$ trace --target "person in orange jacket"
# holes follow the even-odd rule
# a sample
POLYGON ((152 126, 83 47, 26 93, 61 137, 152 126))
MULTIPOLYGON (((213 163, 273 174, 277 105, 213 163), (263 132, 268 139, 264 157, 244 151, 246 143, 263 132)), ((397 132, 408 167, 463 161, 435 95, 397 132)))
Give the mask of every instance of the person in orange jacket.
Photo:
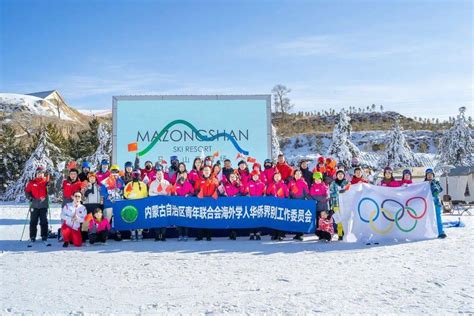
MULTIPOLYGON (((201 198, 208 197, 212 197, 217 199, 218 195, 217 190, 219 185, 219 181, 211 174, 211 166, 205 165, 202 171, 202 177, 197 181, 195 183, 194 187, 197 197, 201 198)), ((211 231, 208 229, 199 229, 198 234, 196 240, 198 241, 202 240, 205 234, 207 241, 211 241, 212 237, 211 236, 211 231)))

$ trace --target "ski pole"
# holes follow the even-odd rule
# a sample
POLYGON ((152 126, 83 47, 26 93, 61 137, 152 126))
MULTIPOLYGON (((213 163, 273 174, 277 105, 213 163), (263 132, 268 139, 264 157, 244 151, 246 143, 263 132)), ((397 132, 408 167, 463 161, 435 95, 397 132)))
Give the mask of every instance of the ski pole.
POLYGON ((26 226, 28 222, 28 219, 30 215, 31 209, 31 202, 27 213, 27 214, 23 228, 23 230, 21 236, 20 241, 22 241, 24 234, 26 226))

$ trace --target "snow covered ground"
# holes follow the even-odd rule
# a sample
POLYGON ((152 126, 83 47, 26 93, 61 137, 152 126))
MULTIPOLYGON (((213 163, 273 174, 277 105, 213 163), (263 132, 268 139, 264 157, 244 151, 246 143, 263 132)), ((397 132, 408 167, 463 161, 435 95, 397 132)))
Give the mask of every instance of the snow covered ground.
MULTIPOLYGON (((0 209, 0 259, 1 271, 0 298, 2 315, 19 313, 26 314, 54 313, 79 315, 92 313, 163 314, 222 314, 297 314, 322 312, 334 314, 375 313, 434 314, 474 313, 473 259, 474 217, 462 217, 467 227, 447 229, 448 239, 374 246, 357 245, 338 242, 327 244, 316 242, 314 237, 308 235, 303 242, 286 241, 278 243, 272 242, 266 237, 261 241, 250 241, 242 237, 235 241, 216 239, 210 242, 179 242, 170 238, 167 242, 144 241, 139 243, 110 241, 108 245, 63 249, 58 241, 53 241, 53 246, 36 245, 28 249, 25 242, 19 242, 27 210, 27 205, 1 204, 0 209)), ((52 207, 53 227, 59 227, 59 207, 52 207)), ((446 221, 457 217, 445 217, 446 221)))

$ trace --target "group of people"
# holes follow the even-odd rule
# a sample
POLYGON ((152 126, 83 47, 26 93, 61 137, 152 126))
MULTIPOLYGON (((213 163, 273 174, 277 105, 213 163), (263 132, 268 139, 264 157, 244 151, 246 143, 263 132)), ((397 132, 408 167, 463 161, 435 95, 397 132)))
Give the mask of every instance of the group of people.
MULTIPOLYGON (((103 159, 97 172, 91 171, 91 165, 87 162, 83 162, 80 171, 73 167, 69 169, 62 183, 63 198, 61 216, 61 232, 64 248, 72 244, 80 247, 86 238, 92 244, 99 242, 105 243, 110 234, 117 241, 122 239, 121 232, 112 230, 111 223, 113 216, 112 208, 103 206, 122 199, 141 199, 150 196, 165 195, 190 196, 220 198, 240 196, 268 196, 283 198, 313 200, 317 201, 316 235, 322 240, 331 241, 336 230, 340 241, 344 234, 342 224, 335 225, 332 214, 339 211, 339 194, 349 190, 351 184, 368 183, 389 187, 407 186, 413 182, 410 170, 404 170, 401 179, 395 180, 390 166, 384 169, 382 179, 378 182, 368 166, 360 166, 357 160, 353 160, 349 169, 330 158, 319 157, 313 170, 309 169, 308 160, 301 160, 297 167, 290 166, 286 161, 284 155, 280 154, 275 164, 270 158, 265 160, 263 166, 255 161, 250 168, 245 160, 239 161, 235 169, 229 159, 214 162, 212 157, 200 158, 196 156, 190 169, 174 155, 170 160, 170 167, 166 168, 159 162, 146 161, 141 168, 138 155, 134 162, 126 162, 122 171, 117 164, 110 165, 108 160, 103 159)), ((35 177, 27 185, 25 191, 31 202, 30 247, 36 240, 38 220, 41 228, 41 238, 48 245, 47 239, 48 233, 47 210, 49 206, 47 188, 49 180, 43 167, 38 166, 35 177)), ((438 226, 439 238, 447 237, 442 228, 439 195, 442 190, 432 169, 427 169, 425 180, 430 182, 435 204, 438 226)), ((198 229, 196 240, 212 240, 211 229, 198 229)), ((154 229, 156 241, 166 241, 166 226, 154 229)), ((178 227, 179 241, 188 241, 188 227, 178 227)), ((138 229, 130 232, 132 240, 142 240, 144 231, 138 229)), ((271 240, 282 240, 286 233, 282 231, 272 230, 271 240)), ((254 230, 249 237, 254 240, 261 239, 260 231, 254 230)), ((229 232, 229 238, 235 240, 238 234, 234 229, 229 232)), ((304 235, 297 233, 293 239, 302 240, 304 235)))

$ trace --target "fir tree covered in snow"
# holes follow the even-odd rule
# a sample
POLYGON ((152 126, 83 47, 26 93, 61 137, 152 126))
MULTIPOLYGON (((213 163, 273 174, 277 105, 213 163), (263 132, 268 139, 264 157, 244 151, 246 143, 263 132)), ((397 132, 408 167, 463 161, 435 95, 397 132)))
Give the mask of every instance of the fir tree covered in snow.
POLYGON ((350 141, 350 137, 352 130, 350 123, 350 118, 343 109, 339 115, 338 121, 334 128, 332 138, 332 142, 328 150, 327 155, 332 157, 336 159, 338 163, 341 163, 348 167, 351 165, 351 161, 354 157, 358 158, 360 152, 358 148, 350 141))
POLYGON ((276 161, 278 156, 281 152, 279 141, 277 134, 277 130, 273 124, 272 125, 272 135, 271 139, 272 143, 272 157, 271 157, 273 161, 276 161))
POLYGON ((466 166, 474 166, 474 143, 471 134, 472 130, 469 126, 468 122, 465 117, 466 108, 462 106, 459 110, 460 112, 451 128, 445 132, 443 137, 440 142, 439 151, 439 159, 441 165, 466 166))
POLYGON ((97 130, 97 141, 98 145, 94 153, 83 160, 90 162, 93 170, 95 170, 99 165, 102 159, 110 160, 112 148, 111 134, 109 125, 103 123, 99 123, 97 130))
POLYGON ((1 156, 0 165, 0 193, 4 193, 9 184, 10 184, 19 177, 26 158, 26 154, 17 139, 15 130, 4 123, 0 135, 0 158, 1 156))
POLYGON ((396 118, 392 129, 387 136, 387 144, 384 155, 380 160, 378 165, 381 169, 389 166, 392 168, 415 167, 420 165, 414 154, 411 149, 407 142, 403 133, 403 129, 400 125, 400 122, 398 118, 396 118))
POLYGON ((31 155, 25 164, 21 175, 16 182, 11 184, 8 188, 3 198, 5 200, 14 200, 18 202, 22 202, 26 200, 24 190, 28 181, 35 177, 36 168, 40 166, 44 167, 53 180, 59 178, 60 172, 56 169, 60 159, 63 155, 60 149, 52 143, 47 130, 44 130, 39 137, 36 147, 31 155), (57 160, 50 158, 54 156, 57 160))

